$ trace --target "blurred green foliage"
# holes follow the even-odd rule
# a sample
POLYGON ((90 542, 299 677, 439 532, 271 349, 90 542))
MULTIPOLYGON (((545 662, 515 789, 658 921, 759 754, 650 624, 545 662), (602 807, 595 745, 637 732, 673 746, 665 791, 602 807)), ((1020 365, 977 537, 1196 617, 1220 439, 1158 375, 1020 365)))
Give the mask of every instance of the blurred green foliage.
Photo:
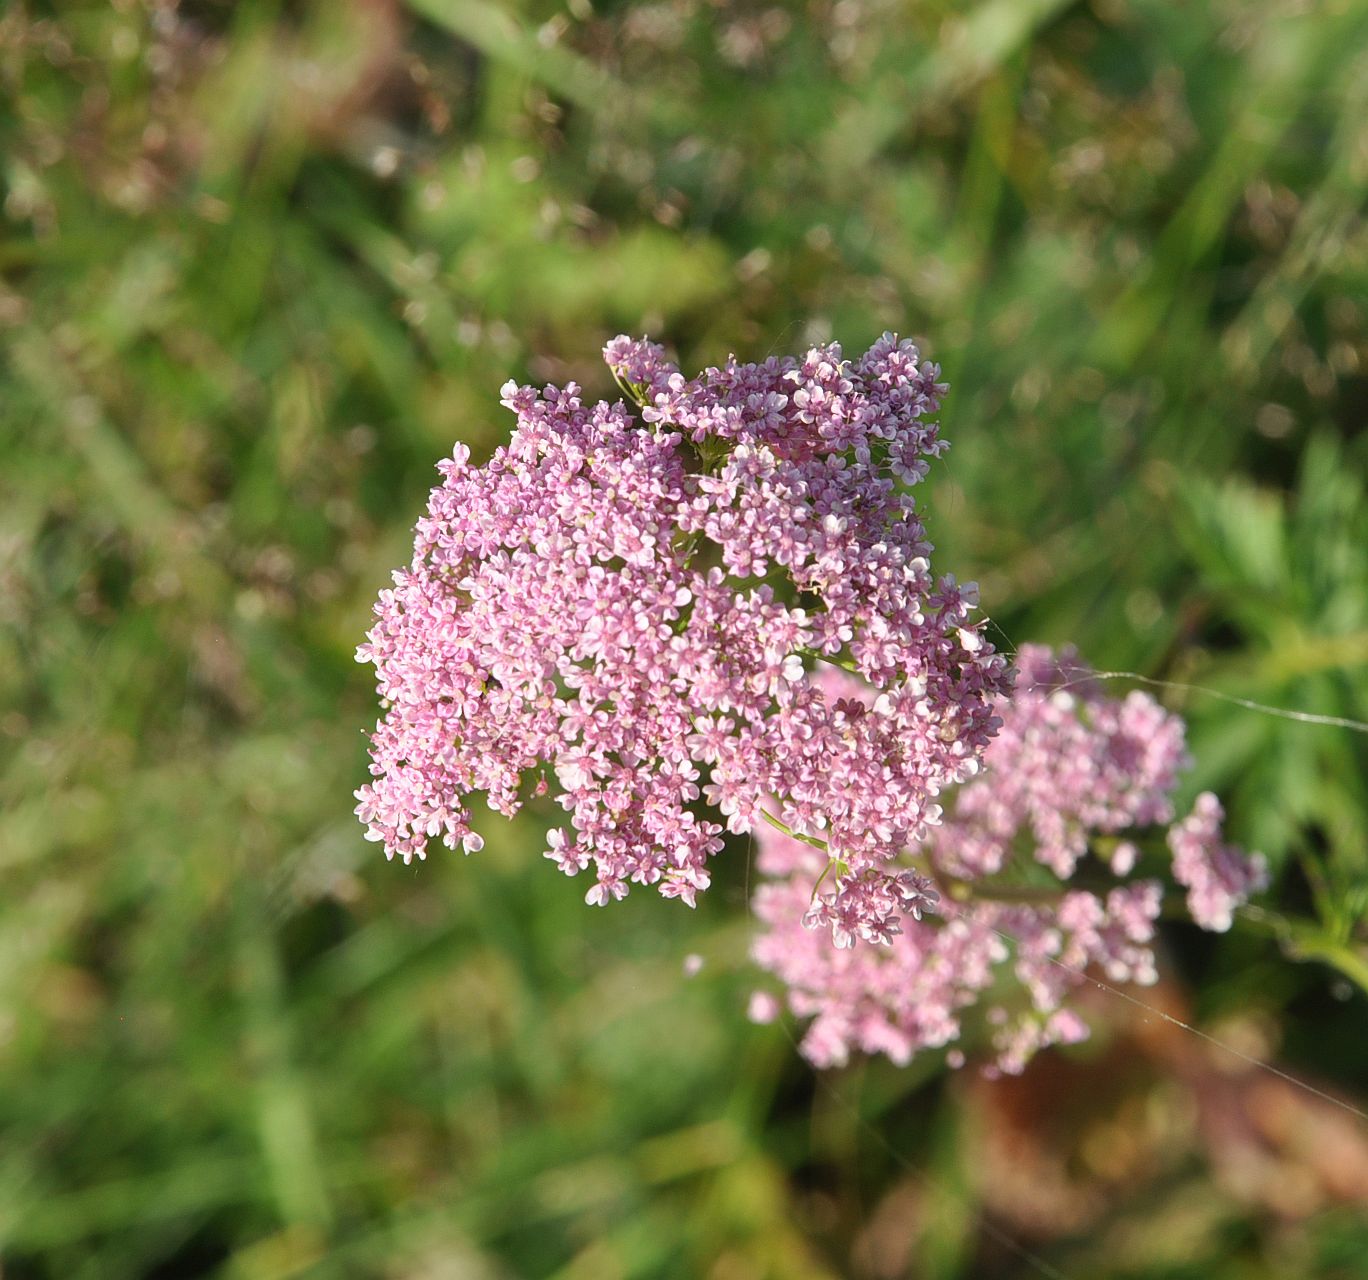
MULTIPOLYGON (((919 336, 954 384, 928 498, 944 566, 974 578, 1007 641, 1075 642, 1091 661, 1321 715, 1368 719, 1368 7, 1359 0, 1091 0, 656 0, 652 3, 306 0, 15 2, 0 18, 0 867, 0 1271, 6 1279, 349 1277, 1362 1277, 1368 1251, 1368 1127, 1185 1037, 1160 1041, 1103 998, 1097 1040, 1002 1087, 874 1063, 816 1083, 780 1030, 746 1024, 746 844, 695 915, 642 894, 599 914, 537 858, 541 812, 487 825, 484 853, 403 868, 378 861, 349 814, 374 696, 350 654, 453 439, 488 453, 508 428, 496 390, 509 375, 611 389, 597 349, 619 329, 665 338, 690 366, 839 338, 853 351, 887 327, 919 336)), ((1277 887, 1226 939, 1168 934, 1164 1007, 1365 1106, 1368 740, 1175 689, 1168 695, 1192 720, 1198 785, 1226 795, 1234 834, 1268 851, 1277 887)))

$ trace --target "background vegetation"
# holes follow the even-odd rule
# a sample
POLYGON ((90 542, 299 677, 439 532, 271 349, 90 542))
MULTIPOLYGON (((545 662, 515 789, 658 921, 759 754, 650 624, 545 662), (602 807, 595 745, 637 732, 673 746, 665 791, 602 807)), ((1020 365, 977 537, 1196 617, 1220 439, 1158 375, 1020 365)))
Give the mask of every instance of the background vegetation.
MULTIPOLYGON (((745 842, 696 915, 643 894, 599 914, 536 857, 540 813, 486 825, 485 852, 404 869, 378 860, 349 813, 375 703, 351 652, 453 439, 488 453, 509 427, 496 390, 509 375, 611 389, 597 351, 619 329, 662 336, 690 367, 838 338, 855 351, 887 327, 919 336, 954 384, 928 498, 944 565, 973 577, 1008 641, 1074 642, 1093 661, 1287 707, 1368 720, 1368 7, 1360 0, 806 0, 568 0, 242 0, 16 1, 0 19, 0 867, 0 1268, 6 1280, 580 1277, 1363 1277, 1368 1256, 1368 1122, 1101 991, 1096 1039, 1005 1084, 878 1063, 817 1081, 780 1028, 746 1024, 745 842)), ((1360 1108, 1367 1106, 1368 739, 1169 690, 1192 723, 1200 784, 1224 793, 1236 835, 1271 855, 1276 888, 1219 941, 1172 925, 1154 1004, 1360 1108)))

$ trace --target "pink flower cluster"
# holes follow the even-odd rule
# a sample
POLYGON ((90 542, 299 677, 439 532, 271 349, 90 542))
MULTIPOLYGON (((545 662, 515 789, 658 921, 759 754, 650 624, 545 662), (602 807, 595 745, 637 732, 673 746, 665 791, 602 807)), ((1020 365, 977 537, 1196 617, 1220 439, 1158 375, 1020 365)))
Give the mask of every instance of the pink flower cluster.
POLYGON ((928 900, 926 885, 895 864, 904 849, 925 839, 939 818, 938 793, 972 776, 997 725, 995 700, 1007 687, 1006 664, 975 628, 973 588, 931 574, 927 535, 908 490, 944 447, 931 418, 945 389, 911 343, 887 335, 853 363, 834 344, 795 359, 724 365, 687 380, 654 343, 618 338, 604 350, 611 370, 636 403, 584 403, 577 387, 504 387, 504 402, 518 417, 511 441, 478 467, 458 444, 417 528, 412 562, 381 595, 359 660, 374 664, 384 714, 372 738, 372 781, 357 791, 357 813, 389 856, 423 857, 430 838, 469 852, 481 846, 467 804, 476 791, 497 811, 512 815, 529 791, 555 790, 569 824, 551 832, 547 854, 567 875, 593 868, 592 904, 623 897, 632 881, 693 904, 726 831, 747 832, 768 819, 826 847, 843 871, 838 889, 820 908, 836 937, 887 938, 928 900), (808 678, 821 660, 849 667, 872 693, 869 702, 808 678))
POLYGON ((1223 841, 1220 831, 1225 812, 1215 794, 1204 793, 1198 797, 1193 813, 1169 830, 1167 840, 1173 855, 1172 871, 1175 880, 1187 888, 1187 908, 1193 919, 1205 929, 1222 933, 1231 927, 1234 908, 1267 884, 1266 861, 1259 855, 1250 856, 1223 841))
MULTIPOLYGON (((764 927, 753 945, 753 958, 785 984, 790 1011, 811 1020, 802 1051, 818 1067, 842 1064, 853 1050, 885 1054, 897 1062, 959 1040, 971 1011, 994 1045, 996 1071, 1018 1072, 1037 1048, 1086 1038, 1087 1026, 1067 1001, 1089 968, 1110 982, 1153 983, 1156 975, 1151 944, 1163 897, 1158 879, 1127 880, 1136 866, 1143 829, 1174 822, 1172 796, 1186 760, 1183 722, 1142 692, 1110 699, 1073 654, 1023 647, 1015 691, 1000 699, 1001 732, 985 752, 983 772, 957 789, 943 823, 927 830, 914 852, 919 871, 908 871, 923 906, 941 894, 934 918, 914 918, 882 947, 833 947, 822 925, 838 910, 841 893, 827 890, 830 868, 826 852, 773 831, 760 831, 758 865, 770 879, 755 893, 754 910, 764 927), (1096 888, 1066 885, 1086 858, 1096 888)), ((1204 793, 1193 814, 1169 828, 1174 877, 1188 888, 1189 913, 1205 929, 1228 929, 1233 909, 1264 882, 1263 862, 1221 842, 1218 801, 1204 793)), ((820 678, 832 698, 870 702, 876 695, 836 672, 820 678)), ((763 996, 752 1004, 753 1018, 776 1016, 778 1003, 763 996)))

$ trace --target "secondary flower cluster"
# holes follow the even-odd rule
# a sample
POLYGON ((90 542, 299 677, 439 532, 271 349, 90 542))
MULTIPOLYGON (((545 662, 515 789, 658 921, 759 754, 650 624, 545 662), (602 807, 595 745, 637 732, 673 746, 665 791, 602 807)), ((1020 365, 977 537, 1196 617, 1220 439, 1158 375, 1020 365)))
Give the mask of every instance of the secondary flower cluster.
POLYGON ((592 904, 623 897, 632 881, 693 904, 726 831, 747 832, 768 819, 826 846, 845 872, 823 918, 838 937, 884 938, 927 901, 925 885, 895 865, 902 850, 923 840, 939 817, 938 793, 972 776, 997 724, 995 698, 1007 688, 1006 664, 974 627, 974 590, 932 575, 927 535, 908 490, 944 447, 931 420, 944 390, 912 344, 887 335, 853 363, 835 345, 754 366, 731 362, 687 380, 654 343, 618 338, 604 351, 611 370, 636 403, 583 403, 578 387, 504 387, 504 402, 518 417, 511 441, 481 467, 458 444, 417 528, 412 562, 381 595, 360 660, 374 664, 385 713, 372 738, 372 781, 357 792, 357 813, 389 856, 423 857, 430 838, 470 851, 480 848, 467 803, 477 791, 500 813, 513 814, 528 788, 555 789, 570 822, 551 833, 547 854, 567 875, 593 868, 592 904), (847 665, 873 694, 870 706, 809 678, 820 659, 847 665))
MULTIPOLYGON (((1151 944, 1163 897, 1159 879, 1127 880, 1137 863, 1142 829, 1168 824, 1173 877, 1188 888, 1187 909, 1199 926, 1218 931, 1229 928, 1233 909, 1264 883, 1264 862, 1221 841, 1221 805, 1208 793, 1198 798, 1193 814, 1174 824, 1173 797, 1179 773, 1187 765, 1183 722, 1140 691, 1110 699, 1073 654, 1023 647, 1015 691, 1000 700, 1001 731, 985 753, 983 772, 957 790, 942 824, 928 830, 914 852, 921 872, 908 871, 923 904, 940 894, 934 917, 912 919, 882 947, 834 947, 822 926, 839 910, 841 894, 828 891, 829 861, 826 852, 772 830, 760 831, 758 865, 772 879, 756 892, 754 910, 764 927, 753 946, 754 959, 784 983, 791 1012, 813 1019, 801 1047, 819 1067, 844 1063, 852 1050, 880 1052, 903 1064, 917 1052, 958 1040, 970 1010, 989 1028, 999 1071, 1018 1072, 1038 1047, 1086 1038, 1086 1023, 1066 1002, 1090 966, 1111 982, 1153 983, 1156 976, 1151 944), (1111 882, 1086 889, 1065 884, 1085 860, 1093 878, 1111 882)), ((831 698, 870 703, 877 696, 838 672, 820 678, 831 698)), ((757 1021, 778 1015, 778 1002, 762 992, 751 1005, 757 1021)))

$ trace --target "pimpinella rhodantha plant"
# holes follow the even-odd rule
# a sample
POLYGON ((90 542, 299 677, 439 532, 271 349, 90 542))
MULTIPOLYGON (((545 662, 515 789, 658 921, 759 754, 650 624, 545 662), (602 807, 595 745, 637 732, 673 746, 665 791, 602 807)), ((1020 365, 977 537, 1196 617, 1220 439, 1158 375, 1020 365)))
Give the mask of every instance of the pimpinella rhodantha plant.
MULTIPOLYGON (((957 787, 960 799, 1029 785, 1006 775, 1026 761, 1007 754, 988 793, 970 789, 1010 707, 1011 670, 984 636, 974 588, 931 572, 931 547, 912 491, 944 448, 933 418, 945 389, 913 344, 887 335, 853 362, 835 345, 758 365, 731 362, 687 380, 655 344, 618 337, 604 353, 625 398, 586 405, 578 388, 504 386, 503 401, 517 419, 510 441, 479 467, 458 444, 416 530, 413 560, 381 595, 360 660, 375 664, 384 713, 372 738, 372 781, 358 791, 358 814, 389 857, 424 857, 430 840, 473 853, 483 844, 470 822, 473 795, 511 815, 527 793, 553 792, 567 819, 550 833, 547 854, 565 874, 591 873, 588 902, 603 905, 641 883, 693 905, 726 832, 778 832, 768 869, 788 876, 790 894, 767 889, 760 912, 777 939, 792 925, 824 956, 875 946, 882 953, 944 895, 998 875, 1007 858, 973 857, 966 843, 953 865, 919 855, 946 831, 940 798, 957 787), (786 867, 775 848, 800 851, 786 867)), ((789 982, 796 1013, 823 1013, 815 1043, 836 1041, 819 979, 785 968, 777 941, 757 957, 789 982)), ((1044 862, 1065 877, 1087 842, 1068 822, 1039 835, 1044 862)), ((1097 907, 1132 935, 1153 923, 1150 889, 1097 907)), ((1160 772, 1117 787, 1165 786, 1181 742, 1160 749, 1157 763, 1115 752, 1115 769, 1160 772)), ((905 1057, 922 1039, 842 1033, 845 1042, 905 1057)), ((1168 818, 1163 802, 1147 801, 1126 811, 1137 822, 1168 818)), ((1032 945, 1049 948, 1055 936, 1043 927, 1032 945)))

